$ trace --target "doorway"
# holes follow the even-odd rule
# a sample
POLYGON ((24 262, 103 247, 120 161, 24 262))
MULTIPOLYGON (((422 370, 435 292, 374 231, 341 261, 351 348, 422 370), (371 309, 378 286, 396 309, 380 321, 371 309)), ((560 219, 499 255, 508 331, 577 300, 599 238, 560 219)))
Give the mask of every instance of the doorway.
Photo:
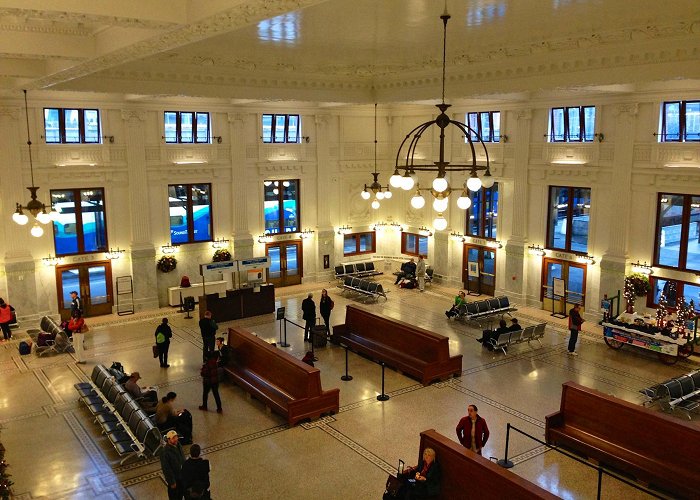
POLYGON ((268 270, 268 281, 277 287, 281 287, 300 284, 303 273, 303 254, 302 243, 299 239, 295 241, 268 243, 266 246, 266 254, 270 260, 270 266, 268 270))
POLYGON ((556 312, 567 314, 574 304, 579 304, 583 310, 585 306, 586 284, 586 272, 587 268, 586 264, 548 258, 543 258, 543 280, 541 290, 541 299, 543 302, 543 309, 551 311, 554 305, 556 312), (553 304, 554 297, 552 285, 554 278, 564 280, 564 299, 556 298, 557 302, 562 302, 563 305, 553 304))
POLYGON ((463 254, 463 277, 464 287, 466 291, 472 294, 484 294, 493 296, 495 292, 496 270, 496 250, 494 249, 473 245, 465 244, 463 254))
POLYGON ((82 301, 83 315, 88 317, 108 314, 112 314, 113 300, 111 266, 111 261, 102 261, 83 264, 56 266, 56 275, 58 303, 59 311, 62 321, 70 318, 71 299, 70 292, 77 291, 82 301))

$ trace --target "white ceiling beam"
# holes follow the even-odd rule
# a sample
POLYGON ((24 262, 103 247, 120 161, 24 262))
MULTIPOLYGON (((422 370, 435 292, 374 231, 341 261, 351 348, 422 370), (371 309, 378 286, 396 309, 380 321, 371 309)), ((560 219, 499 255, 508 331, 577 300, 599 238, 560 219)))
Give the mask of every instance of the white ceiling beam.
POLYGON ((7 31, 0 31, 0 45, 2 53, 9 55, 23 55, 37 57, 64 57, 76 59, 86 59, 94 57, 95 53, 93 40, 78 36, 44 33, 34 33, 7 31))

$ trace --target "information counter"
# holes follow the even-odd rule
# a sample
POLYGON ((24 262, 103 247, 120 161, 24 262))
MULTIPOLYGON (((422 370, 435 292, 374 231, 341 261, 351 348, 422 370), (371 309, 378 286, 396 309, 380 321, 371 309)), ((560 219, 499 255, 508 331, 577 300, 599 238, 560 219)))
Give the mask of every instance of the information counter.
POLYGON ((269 284, 257 287, 243 288, 236 290, 227 290, 225 297, 220 297, 219 294, 208 294, 200 298, 199 311, 200 320, 204 316, 204 312, 208 310, 212 312, 213 319, 217 322, 227 321, 271 313, 275 312, 275 296, 274 285, 269 284))
POLYGON ((168 287, 168 300, 170 306, 179 306, 181 296, 184 302, 184 297, 191 296, 195 297, 195 302, 199 302, 199 298, 203 293, 203 287, 208 294, 221 293, 225 292, 229 283, 225 281, 210 281, 206 282, 204 288, 202 283, 192 283, 190 287, 168 287))

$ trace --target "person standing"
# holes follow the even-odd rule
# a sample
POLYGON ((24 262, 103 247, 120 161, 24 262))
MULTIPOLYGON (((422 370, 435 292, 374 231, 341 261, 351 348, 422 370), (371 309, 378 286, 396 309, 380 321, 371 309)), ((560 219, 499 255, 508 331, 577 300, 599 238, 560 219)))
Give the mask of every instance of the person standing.
POLYGON ((334 303, 328 294, 327 290, 323 289, 321 293, 321 298, 319 304, 319 310, 322 317, 325 323, 328 335, 331 335, 330 328, 330 316, 331 312, 334 307, 334 303))
POLYGON ((222 406, 218 388, 219 384, 218 365, 219 352, 214 351, 207 354, 207 360, 203 365, 200 371, 202 378, 203 388, 202 405, 198 408, 204 411, 208 411, 208 396, 210 391, 213 392, 214 397, 217 407, 217 413, 222 413, 222 406))
POLYGON ((231 346, 225 344, 224 337, 216 337, 216 351, 218 354, 218 363, 219 367, 224 367, 228 365, 231 360, 233 354, 231 346))
POLYGON ((4 299, 0 298, 0 328, 2 329, 4 340, 10 340, 12 337, 11 331, 10 324, 13 318, 11 313, 15 310, 11 305, 6 303, 4 299))
POLYGON ((478 415, 478 408, 474 405, 469 405, 467 410, 468 414, 460 420, 456 428, 457 437, 459 441, 463 446, 480 455, 482 454, 482 449, 488 440, 490 435, 488 427, 485 420, 478 415))
POLYGON ((204 318, 200 319, 199 323, 203 344, 203 362, 207 362, 207 353, 215 351, 215 337, 218 327, 215 321, 213 320, 211 311, 207 310, 204 315, 204 318))
POLYGON ((302 300, 302 317, 305 321, 304 340, 306 342, 311 342, 311 331, 314 325, 316 317, 316 306, 313 300, 313 293, 309 293, 306 299, 302 300))
POLYGON ((80 299, 77 291, 70 291, 71 300, 71 316, 72 318, 76 311, 78 311, 82 314, 83 310, 81 297, 80 299))
POLYGON ((183 496, 182 477, 182 469, 185 459, 182 446, 178 441, 179 439, 176 431, 172 430, 165 434, 166 443, 161 453, 160 459, 162 471, 167 485, 168 497, 171 500, 181 500, 183 496))
POLYGON ((574 356, 578 356, 578 354, 575 350, 578 337, 578 333, 581 329, 581 326, 584 321, 580 314, 580 305, 576 303, 569 312, 569 322, 568 326, 570 331, 570 336, 568 346, 568 355, 574 356))
POLYGON ((75 310, 65 330, 66 334, 72 339, 73 348, 75 352, 77 360, 77 363, 84 364, 85 362, 83 357, 84 347, 84 335, 85 323, 80 310, 75 310))
POLYGON ((419 289, 420 292, 423 292, 425 288, 426 264, 424 259, 424 255, 419 255, 418 261, 416 265, 416 277, 418 281, 419 289))
POLYGON ((195 499, 209 499, 210 495, 209 491, 210 483, 209 475, 210 471, 210 465, 208 460, 201 458, 201 447, 197 444, 193 444, 190 449, 190 457, 185 462, 182 468, 182 481, 185 498, 186 500, 195 499))
POLYGON ((155 329, 155 340, 158 351, 158 355, 160 363, 160 367, 168 368, 170 366, 168 363, 168 355, 170 343, 170 339, 172 338, 172 331, 167 318, 163 318, 161 324, 155 329))

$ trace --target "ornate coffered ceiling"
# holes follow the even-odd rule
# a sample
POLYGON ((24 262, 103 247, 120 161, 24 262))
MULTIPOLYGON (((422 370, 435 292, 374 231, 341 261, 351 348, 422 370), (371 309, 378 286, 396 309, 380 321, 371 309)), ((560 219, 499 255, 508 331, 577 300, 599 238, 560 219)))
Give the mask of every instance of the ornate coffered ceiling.
MULTIPOLYGON (((0 0, 0 93, 14 95, 22 88, 106 92, 121 95, 187 95, 230 99, 297 100, 321 102, 424 101, 439 97, 442 30, 439 18, 445 3, 433 0, 163 0, 105 2, 44 0, 0 0)), ((448 100, 516 95, 529 96, 542 91, 604 91, 634 90, 669 81, 688 81, 688 88, 697 88, 700 73, 700 4, 695 0, 664 2, 652 0, 446 0, 452 18, 448 25, 448 100)))

